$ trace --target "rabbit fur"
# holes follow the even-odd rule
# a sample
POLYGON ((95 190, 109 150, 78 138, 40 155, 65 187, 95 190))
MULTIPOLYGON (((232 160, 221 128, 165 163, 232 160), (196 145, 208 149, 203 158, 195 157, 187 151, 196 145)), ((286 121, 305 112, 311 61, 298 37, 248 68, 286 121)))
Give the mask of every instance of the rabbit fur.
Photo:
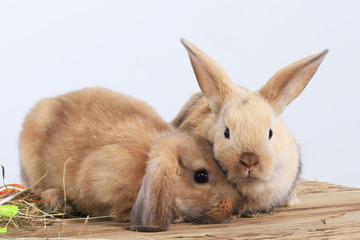
POLYGON ((162 231, 168 229, 171 222, 223 223, 232 221, 240 215, 244 208, 236 189, 227 182, 221 171, 213 160, 211 145, 202 137, 176 129, 166 122, 149 106, 140 100, 102 88, 88 88, 55 97, 41 100, 26 117, 20 136, 20 158, 23 182, 26 187, 32 186, 32 191, 40 197, 46 210, 62 211, 65 206, 64 197, 64 186, 66 197, 66 211, 79 212, 93 216, 113 216, 115 220, 130 221, 131 229, 139 231, 162 231), (194 178, 198 172, 207 174, 205 181, 200 183, 194 178), (38 180, 45 176, 37 185, 32 185, 38 180))
POLYGON ((326 50, 300 60, 289 65, 276 72, 268 82, 258 91, 251 91, 244 87, 236 86, 222 67, 213 59, 188 41, 181 39, 183 44, 188 52, 193 69, 202 92, 194 94, 189 101, 185 104, 172 123, 176 128, 198 134, 206 138, 213 146, 214 155, 218 164, 226 174, 228 181, 236 186, 240 195, 244 197, 244 203, 246 207, 245 213, 267 212, 276 207, 296 203, 296 187, 301 171, 301 160, 298 147, 292 135, 281 118, 281 114, 284 110, 302 91, 315 73, 329 50, 326 50))

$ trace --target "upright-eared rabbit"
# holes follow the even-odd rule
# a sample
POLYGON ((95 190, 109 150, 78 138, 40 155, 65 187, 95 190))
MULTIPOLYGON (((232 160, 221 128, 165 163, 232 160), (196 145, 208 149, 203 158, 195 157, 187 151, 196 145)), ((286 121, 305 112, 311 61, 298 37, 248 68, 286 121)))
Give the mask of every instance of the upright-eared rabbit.
POLYGON ((101 88, 91 88, 72 92, 57 97, 41 100, 26 117, 20 137, 20 150, 22 177, 25 185, 30 186, 45 176, 38 184, 33 186, 32 191, 40 197, 46 209, 60 211, 65 207, 64 194, 64 186, 66 197, 66 209, 71 212, 80 212, 94 216, 112 216, 117 220, 130 221, 131 229, 141 231, 162 231, 168 229, 171 222, 223 223, 231 221, 241 214, 244 207, 236 189, 229 184, 219 168, 213 160, 211 145, 204 138, 177 130, 160 118, 150 106, 134 98, 101 88))
POLYGON ((301 170, 301 158, 296 142, 281 118, 282 111, 300 94, 314 74, 325 57, 328 51, 326 50, 293 63, 281 69, 258 91, 251 91, 243 87, 236 86, 222 67, 210 57, 186 40, 182 39, 183 44, 188 52, 197 80, 202 92, 193 95, 171 123, 180 130, 186 130, 200 135, 207 138, 209 142, 213 144, 214 157, 230 183, 235 184, 240 194, 244 197, 246 207, 245 214, 260 211, 269 211, 275 207, 282 206, 287 202, 291 204, 296 198, 296 187, 301 170))

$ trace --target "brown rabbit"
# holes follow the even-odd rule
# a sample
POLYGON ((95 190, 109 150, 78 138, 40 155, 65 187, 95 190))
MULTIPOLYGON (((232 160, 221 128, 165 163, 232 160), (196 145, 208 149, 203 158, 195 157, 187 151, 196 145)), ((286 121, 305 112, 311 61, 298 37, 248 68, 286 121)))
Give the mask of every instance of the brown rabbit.
POLYGON ((200 135, 207 138, 209 142, 213 144, 214 155, 218 164, 226 174, 228 181, 236 186, 240 194, 244 197, 247 213, 262 211, 269 211, 275 207, 284 205, 288 200, 290 205, 296 198, 296 187, 301 171, 301 164, 300 153, 292 135, 281 118, 281 114, 289 103, 290 103, 300 94, 314 74, 329 50, 327 50, 300 60, 280 70, 258 91, 251 91, 245 88, 236 86, 222 67, 214 60, 192 44, 182 39, 183 44, 188 52, 197 80, 202 92, 193 95, 171 123, 180 130, 186 130, 200 135))
POLYGON ((94 216, 112 215, 117 220, 130 222, 132 230, 145 231, 162 231, 168 229, 171 222, 225 223, 234 220, 243 210, 242 202, 235 188, 228 183, 212 159, 211 146, 204 138, 177 130, 160 118, 150 106, 136 99, 105 89, 96 88, 77 91, 40 101, 28 115, 24 123, 20 138, 20 151, 23 183, 29 187, 46 174, 45 178, 32 188, 35 194, 39 195, 46 209, 61 211, 64 207, 64 185, 65 189, 67 210, 71 212, 80 212, 94 216))

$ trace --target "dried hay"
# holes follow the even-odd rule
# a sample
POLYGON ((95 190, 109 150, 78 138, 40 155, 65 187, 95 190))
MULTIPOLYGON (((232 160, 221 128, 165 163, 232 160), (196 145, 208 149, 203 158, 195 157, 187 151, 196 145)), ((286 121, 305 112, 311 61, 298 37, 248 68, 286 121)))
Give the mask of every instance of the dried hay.
MULTIPOLYGON (((40 226, 46 228, 46 226, 52 224, 52 222, 61 220, 56 217, 63 217, 65 213, 47 213, 42 210, 42 205, 39 199, 29 191, 30 188, 25 189, 22 185, 18 184, 5 184, 5 169, 2 165, 2 171, 3 181, 4 185, 0 187, 0 234, 6 233, 17 229, 28 230, 35 229, 36 226, 40 226)), ((35 185, 43 179, 46 175, 46 174, 34 184, 35 185)))
POLYGON ((57 221, 56 217, 63 216, 63 213, 47 213, 41 210, 41 205, 40 201, 36 198, 28 191, 22 190, 18 196, 18 190, 11 191, 11 185, 5 185, 0 188, 5 188, 6 192, 1 194, 0 195, 0 201, 10 197, 17 196, 0 206, 17 206, 17 211, 11 214, 0 214, 0 229, 6 228, 10 230, 28 228, 32 229, 36 226, 41 226, 45 227, 51 224, 51 221, 57 221))
POLYGON ((41 181, 46 175, 46 174, 32 186, 26 189, 21 184, 5 184, 5 168, 1 165, 2 169, 3 181, 4 185, 0 187, 0 237, 9 234, 17 233, 25 231, 30 231, 34 230, 45 229, 47 226, 56 224, 59 225, 59 235, 60 237, 61 228, 64 221, 75 220, 84 221, 84 225, 86 225, 89 219, 109 218, 111 216, 97 217, 82 217, 74 216, 64 212, 44 212, 41 200, 31 193, 30 189, 41 181))

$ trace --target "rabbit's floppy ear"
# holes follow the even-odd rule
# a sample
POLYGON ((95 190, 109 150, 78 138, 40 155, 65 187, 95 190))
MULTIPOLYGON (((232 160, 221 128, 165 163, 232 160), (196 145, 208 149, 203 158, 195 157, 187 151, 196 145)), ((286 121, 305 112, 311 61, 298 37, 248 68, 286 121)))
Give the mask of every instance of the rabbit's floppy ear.
POLYGON ((131 230, 142 231, 164 231, 168 229, 171 223, 172 215, 172 207, 174 196, 175 181, 179 166, 178 161, 179 152, 177 144, 170 140, 153 146, 150 153, 147 167, 138 196, 133 206, 130 220, 131 230))
POLYGON ((215 114, 219 113, 222 105, 227 97, 231 96, 232 91, 236 88, 232 81, 225 70, 213 59, 195 46, 186 40, 181 38, 181 43, 183 44, 187 51, 189 55, 191 63, 199 85, 201 89, 208 101, 211 109, 215 114))
POLYGON ((291 103, 303 90, 306 86, 315 73, 325 57, 329 51, 326 49, 321 52, 307 57, 297 61, 281 69, 274 74, 271 78, 259 91, 260 95, 264 98, 270 103, 274 110, 276 115, 279 116, 283 112, 287 105, 291 103))

